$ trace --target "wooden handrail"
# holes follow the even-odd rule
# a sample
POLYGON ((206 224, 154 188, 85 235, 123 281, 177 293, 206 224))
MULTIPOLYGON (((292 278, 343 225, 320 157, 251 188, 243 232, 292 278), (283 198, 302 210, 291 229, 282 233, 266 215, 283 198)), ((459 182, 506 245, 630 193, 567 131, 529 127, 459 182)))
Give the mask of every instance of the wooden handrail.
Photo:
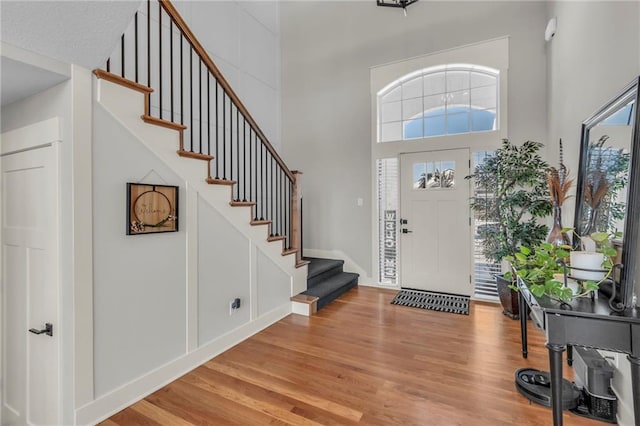
POLYGON ((160 4, 190 43, 193 48, 230 98, 261 140, 263 144, 279 165, 291 181, 295 181, 295 177, 270 143, 260 128, 225 78, 216 66, 213 61, 173 5, 170 0, 159 0, 160 4))

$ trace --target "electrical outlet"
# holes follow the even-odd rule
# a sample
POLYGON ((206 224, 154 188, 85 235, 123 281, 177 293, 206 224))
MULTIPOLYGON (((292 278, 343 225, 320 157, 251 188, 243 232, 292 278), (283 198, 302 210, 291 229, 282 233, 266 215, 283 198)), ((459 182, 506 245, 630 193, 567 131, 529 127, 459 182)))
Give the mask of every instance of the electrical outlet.
POLYGON ((229 314, 230 316, 234 314, 240 308, 241 304, 241 299, 239 298, 234 298, 236 299, 232 299, 229 303, 229 314))
POLYGON ((619 354, 614 352, 611 352, 603 350, 598 350, 598 351, 609 364, 615 368, 619 368, 618 363, 619 354))

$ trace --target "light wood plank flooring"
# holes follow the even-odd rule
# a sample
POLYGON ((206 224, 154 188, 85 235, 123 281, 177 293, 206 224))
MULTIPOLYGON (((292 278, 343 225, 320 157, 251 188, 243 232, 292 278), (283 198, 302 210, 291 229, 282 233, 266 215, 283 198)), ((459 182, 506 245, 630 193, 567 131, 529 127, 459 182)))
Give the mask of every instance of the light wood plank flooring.
MULTIPOLYGON (((519 323, 501 315, 498 305, 472 303, 471 314, 467 316, 401 307, 389 304, 396 292, 363 287, 349 292, 313 317, 289 316, 102 423, 106 426, 145 425, 201 425, 218 424, 257 425, 277 424, 306 425, 552 425, 550 409, 527 402, 514 388, 514 370, 525 367, 549 370, 543 334, 530 324, 529 360, 521 359, 519 323)), ((604 424, 565 413, 565 425, 599 425, 604 424)), ((572 379, 568 368, 566 378, 572 379)))

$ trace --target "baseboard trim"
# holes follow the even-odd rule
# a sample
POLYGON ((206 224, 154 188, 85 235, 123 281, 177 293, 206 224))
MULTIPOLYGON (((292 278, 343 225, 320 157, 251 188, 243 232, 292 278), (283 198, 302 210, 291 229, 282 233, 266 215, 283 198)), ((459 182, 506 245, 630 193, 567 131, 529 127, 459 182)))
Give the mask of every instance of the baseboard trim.
POLYGON ((398 285, 384 285, 375 283, 371 281, 367 281, 366 278, 364 282, 360 281, 359 281, 358 285, 368 287, 382 289, 394 290, 398 291, 401 287, 398 285))
POLYGON ((479 304, 493 307, 500 306, 500 302, 498 299, 497 301, 479 298, 470 297, 470 300, 475 304, 479 304))
POLYGON ((180 357, 85 405, 77 409, 75 415, 75 425, 91 425, 96 424, 140 400, 180 377, 214 357, 238 344, 260 331, 292 313, 291 301, 290 301, 255 320, 237 328, 200 347, 195 350, 180 357))

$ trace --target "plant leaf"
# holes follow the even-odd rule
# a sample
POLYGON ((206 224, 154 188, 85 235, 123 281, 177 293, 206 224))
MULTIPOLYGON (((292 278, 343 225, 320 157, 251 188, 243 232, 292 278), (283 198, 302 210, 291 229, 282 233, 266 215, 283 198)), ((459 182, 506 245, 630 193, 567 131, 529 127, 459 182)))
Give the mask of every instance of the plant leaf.
POLYGON ((573 296, 573 292, 571 288, 567 287, 561 287, 557 292, 557 296, 562 300, 567 302, 571 300, 573 296))
POLYGON ((594 241, 598 243, 602 243, 608 240, 608 234, 605 232, 595 232, 591 234, 590 235, 590 236, 594 241))
POLYGON ((545 293, 545 287, 542 285, 535 284, 531 284, 529 287, 529 289, 534 296, 539 297, 543 296, 545 293))
POLYGON ((553 279, 546 281, 544 286, 547 292, 551 294, 557 294, 558 292, 562 287, 562 283, 553 279))
POLYGON ((588 291, 597 291, 599 287, 599 285, 597 282, 590 280, 588 281, 586 281, 583 285, 584 289, 588 291))

